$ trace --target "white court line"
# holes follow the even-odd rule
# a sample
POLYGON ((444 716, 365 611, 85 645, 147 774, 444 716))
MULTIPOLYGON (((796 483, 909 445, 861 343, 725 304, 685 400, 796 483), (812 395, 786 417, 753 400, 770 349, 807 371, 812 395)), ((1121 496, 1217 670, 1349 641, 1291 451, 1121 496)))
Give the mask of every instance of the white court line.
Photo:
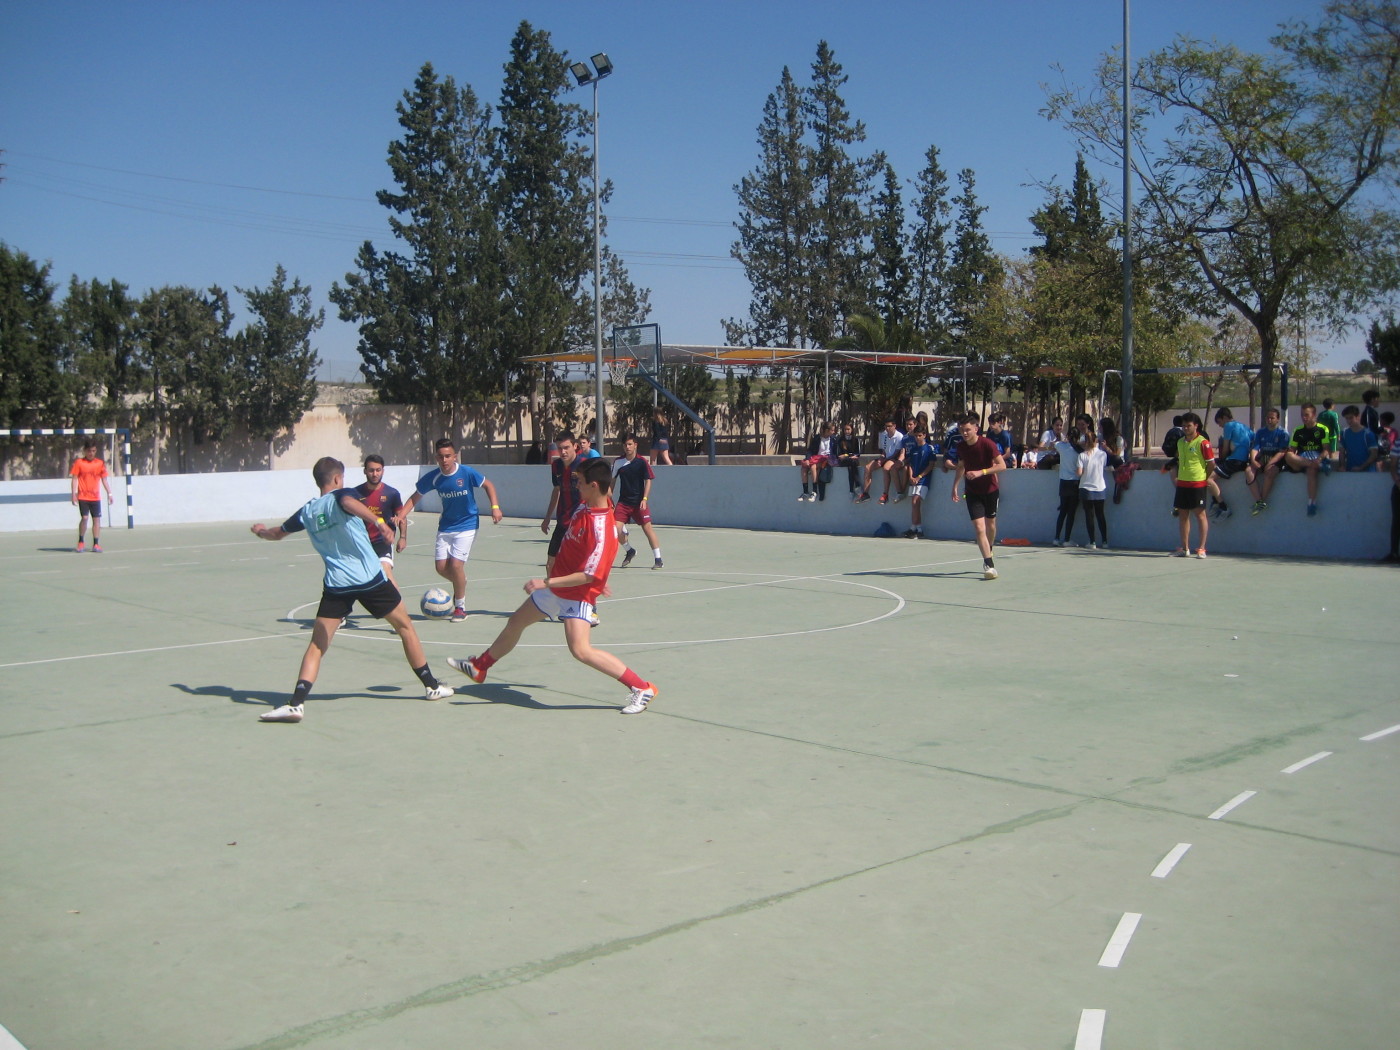
POLYGON ((1256 791, 1251 790, 1242 792, 1208 816, 1208 819, 1217 820, 1223 817, 1235 808, 1256 795, 1256 791))
POLYGON ((1098 963, 1100 967, 1114 968, 1118 967, 1125 952, 1142 917, 1140 913, 1128 913, 1123 914, 1098 963))
POLYGON ((1284 774, 1292 774, 1312 764, 1332 755, 1334 752, 1324 751, 1315 754, 1291 765, 1279 771, 1284 774))
POLYGON ((1 669, 110 657, 134 655, 193 648, 293 637, 303 634, 300 629, 296 633, 274 634, 232 639, 137 649, 73 655, 69 656, 0 664, 1 669))
POLYGON ((22 1044, 2 1025, 0 1025, 0 1050, 25 1050, 22 1044))
POLYGON ((1083 1009, 1073 1050, 1100 1050, 1106 1019, 1106 1009, 1083 1009))
POLYGON ((1161 860, 1155 869, 1151 872, 1151 876, 1157 878, 1166 878, 1185 854, 1192 846, 1188 843, 1179 843, 1161 860))
POLYGON ((1369 742, 1400 731, 1400 723, 1382 730, 1363 736, 1359 739, 1364 742, 1369 742))

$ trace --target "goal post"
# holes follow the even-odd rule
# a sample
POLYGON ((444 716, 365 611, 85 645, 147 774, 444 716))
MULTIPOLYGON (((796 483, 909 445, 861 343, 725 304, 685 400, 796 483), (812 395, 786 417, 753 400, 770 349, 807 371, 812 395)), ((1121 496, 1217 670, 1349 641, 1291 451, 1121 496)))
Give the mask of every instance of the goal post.
POLYGON ((120 475, 124 480, 126 512, 126 527, 134 530, 134 498, 131 465, 131 432, 129 428, 17 428, 13 429, 0 429, 0 437, 43 437, 100 436, 120 438, 114 445, 120 454, 120 475))

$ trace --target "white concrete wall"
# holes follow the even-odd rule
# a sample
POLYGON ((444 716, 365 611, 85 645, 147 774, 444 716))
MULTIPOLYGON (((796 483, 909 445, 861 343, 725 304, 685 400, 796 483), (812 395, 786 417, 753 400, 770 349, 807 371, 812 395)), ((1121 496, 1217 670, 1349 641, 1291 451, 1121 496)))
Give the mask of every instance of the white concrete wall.
MULTIPOLYGON (((901 533, 910 523, 909 501, 881 507, 875 500, 856 506, 847 497, 845 472, 839 470, 824 502, 797 503, 800 484, 796 467, 656 467, 652 506, 659 527, 669 524, 867 536, 884 520, 901 533)), ((1306 518, 1304 478, 1288 474, 1278 479, 1268 511, 1256 518, 1249 515, 1250 499, 1241 477, 1227 483, 1225 493, 1235 513, 1228 521, 1212 523, 1209 542, 1211 552, 1369 560, 1385 554, 1390 515, 1388 476, 1335 474, 1321 480, 1319 516, 1306 518)), ((140 525, 221 521, 280 522, 316 493, 309 469, 134 478, 135 520, 140 525)), ((1139 471, 1122 503, 1105 508, 1113 547, 1168 551, 1177 545, 1177 523, 1170 515, 1173 488, 1167 476, 1139 471)), ((1003 474, 999 535, 1045 544, 1053 535, 1058 497, 1056 471, 1017 470, 1003 474)), ((0 483, 0 531, 65 530, 77 522, 66 479, 0 483)), ((493 464, 482 471, 496 485, 506 516, 539 519, 551 493, 547 467, 493 464)), ((972 534, 964 506, 950 503, 951 474, 939 473, 924 516, 926 536, 967 540, 972 534)), ((390 466, 385 479, 407 496, 426 467, 390 466)), ((114 478, 114 516, 108 527, 125 527, 123 482, 114 478)), ((439 505, 429 496, 421 508, 435 513, 439 505)), ((1081 513, 1074 536, 1082 542, 1085 537, 1081 513)), ((350 484, 362 480, 358 467, 350 467, 350 484)))

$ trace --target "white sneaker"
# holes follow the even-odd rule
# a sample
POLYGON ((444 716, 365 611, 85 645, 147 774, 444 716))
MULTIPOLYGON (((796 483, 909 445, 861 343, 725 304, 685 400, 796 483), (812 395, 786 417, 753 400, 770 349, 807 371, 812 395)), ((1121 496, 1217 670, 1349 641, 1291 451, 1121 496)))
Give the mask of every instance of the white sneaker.
POLYGON ((260 722, 279 723, 299 723, 303 718, 305 707, 301 704, 284 704, 269 712, 264 713, 259 716, 260 722))
POLYGON ((994 580, 998 578, 998 573, 995 567, 984 567, 984 580, 994 580))
POLYGON ((1057 539, 1052 541, 1052 546, 1059 548, 1063 548, 1065 545, 1065 541, 1057 539))
POLYGON ((455 690, 451 687, 441 683, 434 687, 426 690, 424 699, 430 701, 435 701, 447 698, 455 694, 455 690))
POLYGON ((449 666, 468 676, 478 683, 484 683, 486 676, 486 671, 480 669, 475 662, 477 658, 473 657, 465 659, 450 657, 446 661, 449 666))
POLYGON ((905 496, 901 493, 896 493, 892 499, 892 503, 899 503, 905 496))
POLYGON ((649 683, 641 688, 635 688, 631 690, 628 704, 621 709, 622 714, 634 714, 643 712, 658 693, 653 684, 649 683))

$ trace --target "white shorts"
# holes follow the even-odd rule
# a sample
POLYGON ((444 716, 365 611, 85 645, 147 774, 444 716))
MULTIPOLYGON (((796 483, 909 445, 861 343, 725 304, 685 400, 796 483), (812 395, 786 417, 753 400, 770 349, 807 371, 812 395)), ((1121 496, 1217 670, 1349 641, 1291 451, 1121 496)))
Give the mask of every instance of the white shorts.
POLYGON ((477 533, 477 528, 456 532, 439 532, 436 537, 435 552, 435 561, 441 562, 451 559, 461 562, 467 562, 477 533))
POLYGON ((920 483, 911 486, 910 490, 911 498, 922 501, 926 500, 929 492, 929 485, 926 483, 920 483))
POLYGON ((561 598, 548 588, 543 588, 533 592, 530 597, 537 608, 548 619, 563 623, 563 619, 578 619, 586 621, 590 626, 595 626, 600 622, 594 606, 590 603, 579 600, 561 598))

